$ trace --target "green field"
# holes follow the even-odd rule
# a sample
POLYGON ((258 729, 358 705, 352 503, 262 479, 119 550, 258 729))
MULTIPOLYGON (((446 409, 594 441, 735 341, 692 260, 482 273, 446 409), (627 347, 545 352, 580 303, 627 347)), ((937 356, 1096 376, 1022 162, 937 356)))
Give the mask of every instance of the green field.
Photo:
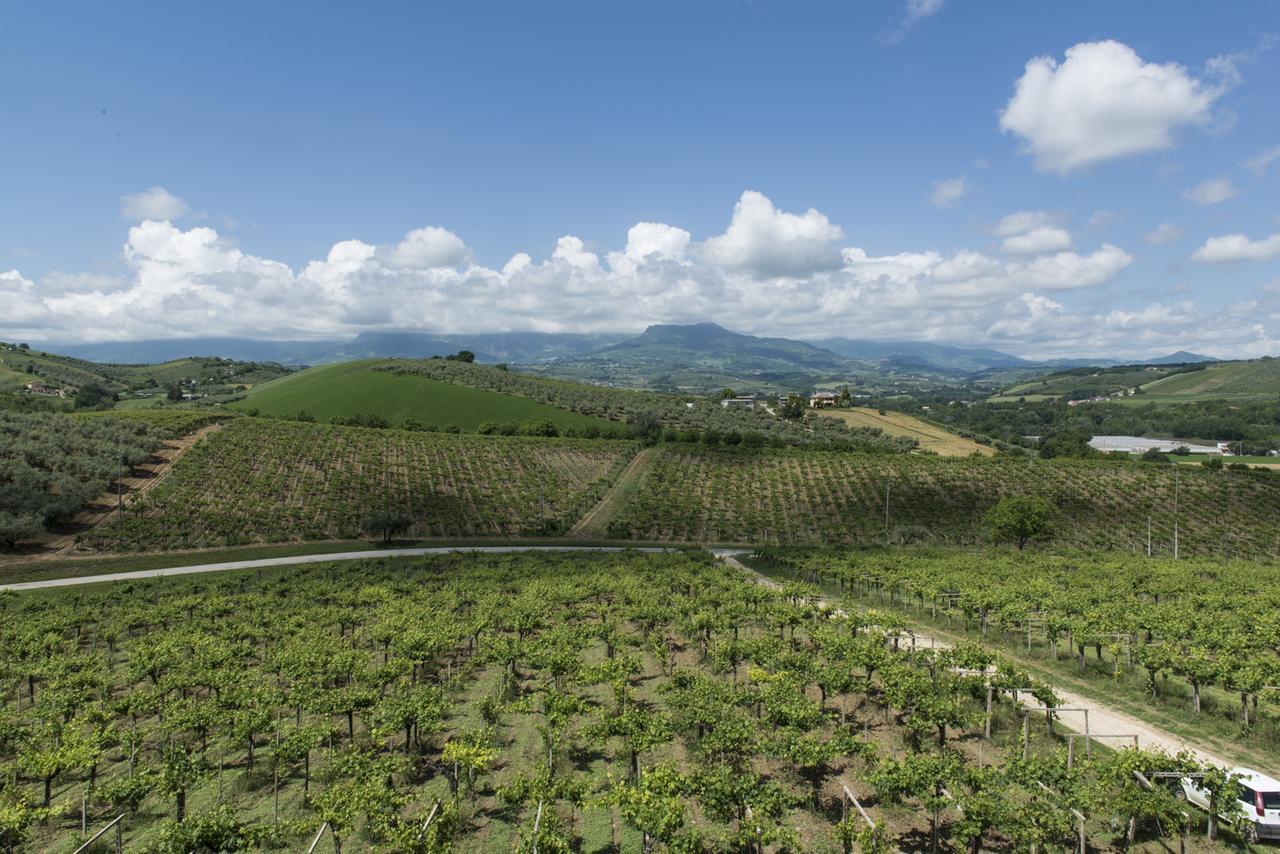
POLYGON ((514 423, 548 420, 560 428, 617 428, 617 424, 517 396, 487 391, 410 374, 401 375, 373 369, 384 362, 375 360, 344 363, 314 368, 270 382, 252 390, 244 401, 233 404, 233 408, 286 418, 305 410, 320 421, 364 415, 380 416, 396 426, 411 421, 438 427, 455 426, 465 431, 474 431, 486 421, 514 423))

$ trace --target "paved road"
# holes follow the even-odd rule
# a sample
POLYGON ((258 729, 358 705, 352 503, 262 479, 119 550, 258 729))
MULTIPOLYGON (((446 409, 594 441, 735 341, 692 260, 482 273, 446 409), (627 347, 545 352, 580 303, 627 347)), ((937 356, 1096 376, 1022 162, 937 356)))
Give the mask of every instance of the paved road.
MULTIPOLYGON (((1170 753, 1188 750, 1201 761, 1228 768, 1235 767, 1237 764, 1189 742, 1183 738, 1146 723, 1130 715, 1083 696, 1054 686, 1053 689, 1058 698, 1060 711, 1055 712, 1060 723, 1074 732, 1085 733, 1086 715, 1090 734, 1108 747, 1133 745, 1133 735, 1138 737, 1138 746, 1144 749, 1160 748, 1170 753)), ((726 551, 723 555, 727 563, 738 567, 767 586, 777 588, 782 585, 737 561, 732 553, 726 551)), ((950 643, 917 632, 913 637, 913 647, 918 648, 948 648, 950 643)), ((1019 702, 1027 709, 1042 711, 1043 707, 1036 699, 1020 693, 1019 702)), ((1032 714, 1031 725, 1043 725, 1043 717, 1032 714)), ((1077 743, 1076 749, 1082 756, 1084 749, 1083 743, 1077 743)))
MULTIPOLYGON (((405 548, 288 556, 122 572, 14 583, 0 585, 0 590, 18 591, 73 586, 120 581, 141 580, 192 574, 341 561, 377 559, 387 557, 411 557, 459 552, 508 553, 531 551, 552 551, 556 552, 579 551, 612 552, 630 551, 650 553, 672 552, 677 549, 657 547, 612 547, 514 545, 510 546, 465 546, 405 548)), ((732 550, 712 550, 716 554, 721 556, 745 552, 732 550)))

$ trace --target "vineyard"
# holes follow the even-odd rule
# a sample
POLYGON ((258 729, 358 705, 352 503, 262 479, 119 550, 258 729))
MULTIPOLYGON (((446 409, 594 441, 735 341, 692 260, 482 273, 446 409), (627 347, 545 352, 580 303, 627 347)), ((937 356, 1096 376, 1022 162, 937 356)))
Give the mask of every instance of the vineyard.
MULTIPOLYGON (((1053 693, 975 646, 901 653, 901 625, 886 613, 822 610, 803 584, 772 591, 703 554, 457 556, 177 579, 59 594, 30 593, 6 600, 0 642, 4 681, 0 842, 13 849, 67 852, 116 816, 126 851, 300 850, 317 838, 326 851, 830 851, 1066 849, 1082 838, 1094 850, 1162 850, 1191 827, 1168 789, 1142 787, 1138 775, 1197 773, 1222 802, 1234 795, 1234 782, 1185 758, 1134 750, 1067 752, 1050 715, 1023 716, 1008 698, 1014 688, 1052 704, 1053 693)), ((1196 851, 1223 845, 1182 837, 1196 851)))
POLYGON ((1273 564, 1156 560, 1118 556, 1020 556, 942 552, 834 554, 801 551, 776 553, 772 559, 809 579, 823 579, 865 599, 970 630, 976 639, 1008 641, 1020 654, 1056 663, 1083 676, 1125 687, 1136 700, 1180 708, 1194 715, 1220 719, 1229 734, 1280 758, 1280 720, 1274 704, 1280 692, 1280 567, 1273 564))
POLYGON ((126 507, 124 515, 82 536, 82 545, 96 549, 188 548, 311 539, 353 538, 361 535, 363 521, 372 510, 396 511, 409 517, 409 536, 506 536, 561 533, 597 501, 637 449, 631 442, 444 435, 239 418, 185 453, 163 482, 126 507))
POLYGON ((1073 547, 1146 553, 1149 530, 1152 554, 1172 555, 1176 523, 1178 556, 1203 555, 1274 556, 1280 522, 1280 478, 1267 471, 1193 471, 1112 461, 991 459, 869 455, 795 450, 727 451, 672 444, 663 447, 629 501, 610 522, 613 536, 643 539, 710 542, 848 544, 921 542, 973 545, 984 541, 983 514, 1004 495, 1040 495, 1057 507, 1056 542, 1073 547))

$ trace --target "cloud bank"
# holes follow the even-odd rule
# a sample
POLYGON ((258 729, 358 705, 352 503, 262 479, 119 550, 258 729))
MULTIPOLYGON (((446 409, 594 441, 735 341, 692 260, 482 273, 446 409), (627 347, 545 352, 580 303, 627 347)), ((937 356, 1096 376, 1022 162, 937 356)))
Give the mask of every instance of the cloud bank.
MULTIPOLYGON (((181 228, 168 221, 146 220, 128 229, 119 275, 51 273, 37 283, 16 270, 0 273, 0 335, 9 340, 91 341, 220 336, 291 339, 342 336, 364 331, 403 329, 460 332, 533 331, 555 332, 639 331, 651 323, 681 323, 712 319, 740 331, 809 338, 841 336, 997 345, 1031 355, 1146 353, 1193 341, 1208 349, 1218 340, 1215 323, 1196 307, 1154 305, 1138 312, 1082 313, 1065 308, 1058 295, 1106 286, 1133 263, 1132 255, 1109 242, 1080 251, 1052 215, 1032 210, 1008 215, 993 230, 1004 241, 999 256, 976 250, 904 252, 879 256, 849 243, 843 230, 816 209, 796 214, 778 209, 765 195, 749 190, 741 195, 723 232, 699 241, 675 225, 642 221, 628 231, 622 248, 606 251, 566 234, 542 260, 520 251, 498 269, 479 264, 461 237, 441 226, 422 227, 387 245, 347 239, 300 268, 247 253, 209 227, 181 228)), ((1239 319, 1224 319, 1223 347, 1236 351, 1265 332, 1243 337, 1239 319)))

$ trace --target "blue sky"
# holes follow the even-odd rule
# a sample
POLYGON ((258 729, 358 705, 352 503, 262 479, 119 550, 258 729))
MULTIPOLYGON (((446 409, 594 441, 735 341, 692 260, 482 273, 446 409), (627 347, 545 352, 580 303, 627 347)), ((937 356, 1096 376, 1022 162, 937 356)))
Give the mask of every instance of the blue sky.
POLYGON ((0 268, 0 336, 53 340, 190 336, 317 337, 377 328, 631 330, 652 322, 712 319, 744 331, 791 335, 916 338, 991 345, 1028 355, 1153 355, 1176 344, 1229 356, 1280 351, 1280 236, 1280 160, 1257 161, 1280 148, 1280 7, 1273 2, 1000 4, 931 0, 842 3, 701 1, 690 3, 494 3, 331 6, 226 3, 211 7, 8 4, 0 14, 8 45, 0 58, 5 133, 0 134, 0 268), (1029 80, 1028 63, 1041 57, 1041 80, 1029 80))

